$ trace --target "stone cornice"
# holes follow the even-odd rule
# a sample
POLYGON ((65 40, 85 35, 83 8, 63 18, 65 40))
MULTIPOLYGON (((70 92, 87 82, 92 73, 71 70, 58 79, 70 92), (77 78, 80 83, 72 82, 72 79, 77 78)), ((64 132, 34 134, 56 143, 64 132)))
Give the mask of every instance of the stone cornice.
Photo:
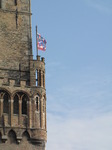
MULTIPOLYGON (((16 10, 10 10, 4 9, 0 9, 0 12, 9 13, 16 13, 16 10)), ((32 15, 32 13, 23 11, 18 11, 18 14, 22 15, 26 14, 24 15, 32 15)))

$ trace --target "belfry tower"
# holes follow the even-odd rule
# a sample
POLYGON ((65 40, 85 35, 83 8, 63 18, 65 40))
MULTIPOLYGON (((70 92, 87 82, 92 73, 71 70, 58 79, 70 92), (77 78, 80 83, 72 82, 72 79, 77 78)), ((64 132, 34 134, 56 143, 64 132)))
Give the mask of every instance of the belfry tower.
POLYGON ((31 23, 31 0, 0 0, 0 150, 45 150, 45 144, 47 139, 46 128, 46 101, 45 78, 45 65, 44 58, 40 58, 38 55, 36 60, 33 60, 32 50, 31 23))

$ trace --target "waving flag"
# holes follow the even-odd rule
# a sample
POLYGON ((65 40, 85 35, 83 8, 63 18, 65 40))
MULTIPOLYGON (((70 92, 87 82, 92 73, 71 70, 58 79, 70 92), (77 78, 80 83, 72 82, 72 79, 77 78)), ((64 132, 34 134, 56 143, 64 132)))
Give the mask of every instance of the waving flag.
POLYGON ((47 43, 45 39, 38 33, 37 34, 37 46, 38 50, 40 50, 45 51, 46 49, 46 43, 47 43))

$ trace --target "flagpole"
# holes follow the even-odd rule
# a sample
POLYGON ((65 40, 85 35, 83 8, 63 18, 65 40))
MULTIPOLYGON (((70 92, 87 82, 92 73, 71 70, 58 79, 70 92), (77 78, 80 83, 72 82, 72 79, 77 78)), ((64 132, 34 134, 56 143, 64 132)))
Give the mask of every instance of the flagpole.
POLYGON ((37 33, 37 25, 36 28, 36 45, 37 55, 38 57, 38 46, 37 35, 38 31, 37 33))

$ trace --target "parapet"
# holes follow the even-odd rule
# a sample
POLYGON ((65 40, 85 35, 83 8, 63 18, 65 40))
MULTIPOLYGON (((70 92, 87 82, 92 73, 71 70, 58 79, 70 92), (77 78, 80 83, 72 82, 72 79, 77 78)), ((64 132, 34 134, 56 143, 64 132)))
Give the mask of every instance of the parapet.
POLYGON ((30 61, 36 61, 40 62, 38 61, 45 63, 45 58, 44 57, 40 57, 39 54, 36 58, 36 60, 33 59, 33 55, 30 55, 30 61))
POLYGON ((21 87, 25 87, 26 85, 26 80, 21 80, 18 82, 17 83, 17 79, 4 78, 0 78, 0 87, 2 85, 11 86, 15 86, 19 87, 17 86, 21 87))
POLYGON ((44 57, 40 57, 38 54, 37 59, 37 61, 41 61, 41 62, 45 63, 45 58, 44 57))

